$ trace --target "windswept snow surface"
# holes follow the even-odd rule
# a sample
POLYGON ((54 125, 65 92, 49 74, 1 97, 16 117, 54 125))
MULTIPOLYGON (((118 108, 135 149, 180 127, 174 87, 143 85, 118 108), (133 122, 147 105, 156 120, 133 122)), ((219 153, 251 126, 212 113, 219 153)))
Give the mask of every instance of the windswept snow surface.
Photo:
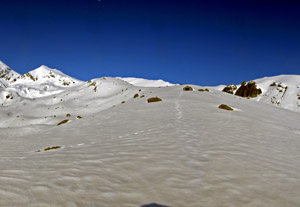
POLYGON ((118 78, 125 81, 135 86, 146 87, 160 87, 173 86, 176 84, 172 84, 168 82, 161 80, 151 80, 140 78, 135 78, 130 77, 126 78, 118 78))
MULTIPOLYGON (((202 87, 193 85, 194 91, 183 91, 183 86, 158 87, 164 83, 154 81, 137 83, 139 79, 128 80, 106 77, 83 82, 68 76, 56 70, 43 66, 24 75, 10 79, 0 89, 0 206, 27 207, 73 207, 77 206, 122 207, 138 207, 145 204, 158 203, 172 207, 300 207, 300 114, 267 104, 221 92, 217 89, 211 87, 209 92, 201 92, 197 90, 202 87), (147 103, 147 99, 156 96, 162 98, 161 102, 147 103), (234 111, 227 111, 217 108, 221 104, 228 104, 234 111)), ((299 82, 284 77, 280 78, 256 80, 264 94, 272 94, 288 87, 280 103, 285 106, 291 95, 289 88, 294 95, 298 88, 289 86, 299 82), (274 80, 277 86, 270 86, 274 80)), ((257 100, 268 100, 268 96, 259 96, 257 100)))
POLYGON ((113 78, 92 80, 88 83, 71 88, 55 97, 42 97, 35 100, 25 99, 17 103, 1 107, 0 129, 0 206, 41 206, 45 207, 60 206, 138 207, 148 203, 159 203, 173 207, 243 207, 293 207, 300 206, 300 124, 300 114, 290 111, 223 93, 213 89, 209 92, 195 91, 201 87, 193 86, 195 90, 184 92, 181 86, 154 88, 142 88, 133 86, 121 80, 113 78), (217 108, 221 103, 234 107, 235 111, 226 111, 217 108), (162 98, 162 102, 146 103, 147 98, 155 96, 162 98), (46 151, 42 150, 52 146, 61 146, 61 148, 46 151), (57 126, 61 120, 69 120, 67 123, 57 126), (139 98, 132 98, 138 92, 139 98))

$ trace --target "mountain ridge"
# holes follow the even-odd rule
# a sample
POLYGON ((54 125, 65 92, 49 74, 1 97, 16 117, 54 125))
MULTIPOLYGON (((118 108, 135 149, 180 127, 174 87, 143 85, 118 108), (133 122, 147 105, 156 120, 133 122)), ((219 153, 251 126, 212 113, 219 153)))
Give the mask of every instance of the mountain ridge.
POLYGON ((7 87, 5 86, 9 85, 10 81, 15 78, 19 76, 20 74, 16 72, 13 70, 3 62, 0 59, 0 87, 7 87))
MULTIPOLYGON (((0 104, 8 101, 13 102, 11 99, 7 99, 6 97, 12 97, 16 96, 20 98, 30 98, 30 99, 49 96, 70 90, 71 87, 76 87, 89 85, 88 82, 82 81, 65 74, 59 70, 50 68, 44 65, 32 70, 25 74, 21 75, 11 69, 4 63, 0 60, 0 74, 3 74, 0 77, 0 104)), ((251 99, 261 102, 279 107, 296 112, 300 112, 300 75, 279 75, 275 76, 265 77, 253 80, 262 91, 261 95, 251 99)), ((174 84, 161 80, 151 80, 140 78, 127 77, 127 78, 116 77, 115 79, 119 79, 137 87, 169 87, 178 85, 179 84, 174 84)), ((225 85, 219 85, 221 86, 207 87, 221 92, 225 85)), ((95 91, 98 87, 93 86, 95 91)), ((99 78, 90 80, 93 81, 99 79, 99 78)), ((238 88, 241 85, 237 85, 238 88)))

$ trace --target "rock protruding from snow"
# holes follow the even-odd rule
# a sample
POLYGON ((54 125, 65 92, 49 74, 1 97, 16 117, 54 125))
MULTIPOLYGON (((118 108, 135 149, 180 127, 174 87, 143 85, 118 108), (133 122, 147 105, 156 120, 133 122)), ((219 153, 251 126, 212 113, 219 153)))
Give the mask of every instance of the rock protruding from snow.
POLYGON ((183 91, 194 91, 194 89, 190 86, 185 86, 184 88, 183 86, 183 91))
POLYGON ((247 83, 248 82, 243 82, 236 92, 235 95, 243 97, 253 98, 258 96, 258 95, 262 93, 262 91, 259 87, 258 89, 255 81, 250 81, 247 83))
POLYGON ((21 74, 18 74, 18 73, 14 71, 4 63, 1 60, 0 62, 0 87, 5 88, 3 87, 7 87, 7 86, 11 80, 19 76, 21 74))
POLYGON ((224 87, 222 91, 227 93, 234 94, 234 93, 237 89, 237 86, 233 84, 229 84, 231 85, 226 85, 228 86, 224 87))

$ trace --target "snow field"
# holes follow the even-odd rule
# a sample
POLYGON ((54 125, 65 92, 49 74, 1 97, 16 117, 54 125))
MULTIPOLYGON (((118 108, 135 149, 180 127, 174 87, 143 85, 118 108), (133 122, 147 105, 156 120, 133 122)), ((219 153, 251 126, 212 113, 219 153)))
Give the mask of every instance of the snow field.
MULTIPOLYGON (((299 206, 300 178, 299 128, 300 118, 299 114, 265 104, 225 94, 215 90, 208 92, 188 91, 183 93, 182 86, 155 88, 145 88, 123 85, 119 82, 113 88, 113 78, 104 84, 111 85, 110 92, 101 92, 100 86, 98 97, 91 87, 81 87, 85 96, 80 96, 78 101, 72 100, 76 93, 69 93, 70 99, 59 104, 70 112, 73 119, 73 114, 80 114, 84 118, 58 126, 50 121, 43 124, 16 125, 12 128, 2 125, 0 132, 1 141, 0 206, 133 206, 156 202, 174 207, 229 206, 299 206), (153 96, 159 96, 164 101, 155 103, 146 103, 146 99, 153 96), (223 103, 240 110, 227 111, 216 108, 223 103), (62 148, 46 151, 42 149, 52 146, 61 146, 62 148), (133 98, 134 93, 145 94, 144 98, 133 98), (86 109, 80 104, 88 102, 90 108, 86 109)), ((50 98, 44 97, 34 105, 25 105, 31 109, 32 120, 38 119, 41 113, 48 110, 43 104, 50 104, 50 98)), ((65 119, 63 109, 57 120, 65 119)), ((13 109, 8 107, 6 112, 13 109)))

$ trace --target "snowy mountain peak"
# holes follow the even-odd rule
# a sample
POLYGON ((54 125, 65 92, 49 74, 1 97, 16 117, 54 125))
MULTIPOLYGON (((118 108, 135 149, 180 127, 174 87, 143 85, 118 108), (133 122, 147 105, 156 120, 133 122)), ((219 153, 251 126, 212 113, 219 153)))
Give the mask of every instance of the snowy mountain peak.
POLYGON ((35 77, 37 78, 35 79, 48 78, 55 78, 57 76, 71 77, 67 75, 56 69, 49 68, 49 67, 45 65, 41 65, 41 66, 29 72, 29 73, 35 77))
POLYGON ((43 65, 41 65, 41 66, 25 74, 20 76, 12 81, 12 84, 32 84, 39 83, 37 84, 46 83, 51 83, 56 86, 63 87, 75 85, 82 82, 65 74, 60 71, 56 69, 52 69, 47 66, 43 65))
POLYGON ((15 78, 19 76, 21 74, 19 74, 11 69, 6 64, 1 61, 0 62, 0 86, 3 87, 7 87, 7 84, 8 86, 10 80, 15 78))
POLYGON ((33 70, 34 71, 44 72, 48 72, 52 70, 52 69, 45 65, 41 65, 41 66, 33 70))
POLYGON ((66 90, 65 88, 74 87, 83 84, 84 82, 71 77, 63 73, 56 69, 52 69, 44 65, 42 65, 36 69, 22 75, 17 74, 19 75, 12 77, 6 87, 7 88, 0 93, 0 101, 7 103, 9 100, 10 104, 18 101, 18 98, 9 99, 6 97, 19 97, 20 99, 24 98, 28 98, 32 99, 42 97, 54 95, 62 92, 66 90))

